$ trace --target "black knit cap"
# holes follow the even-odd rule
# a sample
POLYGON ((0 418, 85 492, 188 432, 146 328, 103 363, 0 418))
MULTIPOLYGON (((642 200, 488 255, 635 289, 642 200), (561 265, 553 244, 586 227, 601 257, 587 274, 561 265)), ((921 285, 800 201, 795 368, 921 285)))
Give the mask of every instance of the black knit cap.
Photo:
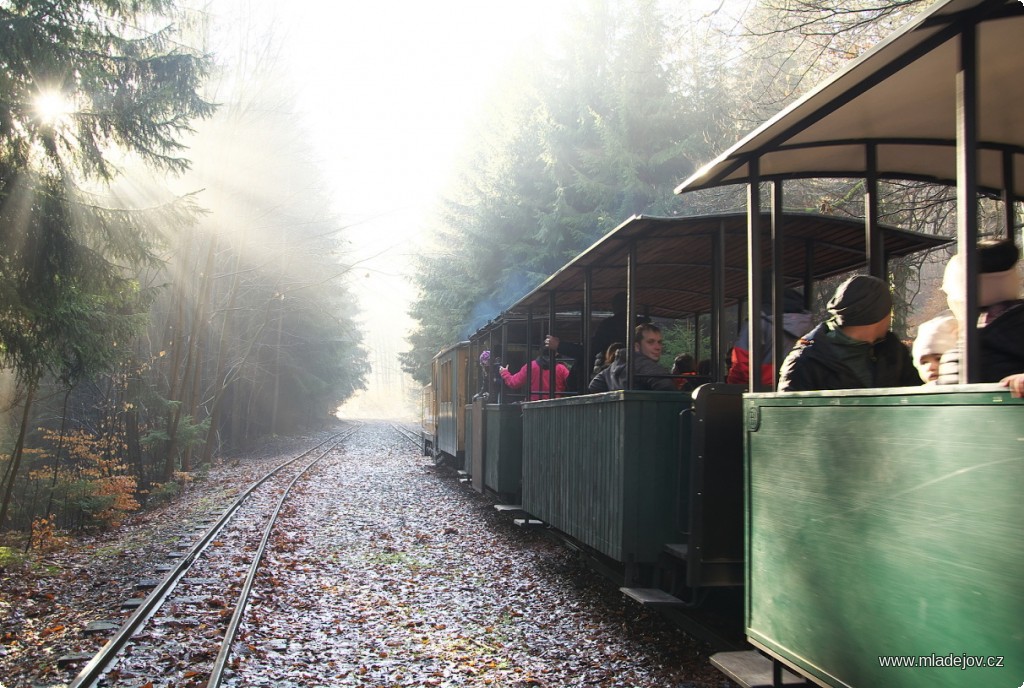
POLYGON ((1017 263, 1021 252, 1012 240, 1004 239, 1000 240, 994 239, 985 239, 978 242, 977 249, 979 273, 1003 272, 1009 270, 1017 263))
POLYGON ((892 300, 887 283, 878 278, 864 275, 855 275, 839 286, 827 305, 828 312, 832 315, 832 319, 841 327, 850 326, 871 325, 884 319, 892 311, 892 300))

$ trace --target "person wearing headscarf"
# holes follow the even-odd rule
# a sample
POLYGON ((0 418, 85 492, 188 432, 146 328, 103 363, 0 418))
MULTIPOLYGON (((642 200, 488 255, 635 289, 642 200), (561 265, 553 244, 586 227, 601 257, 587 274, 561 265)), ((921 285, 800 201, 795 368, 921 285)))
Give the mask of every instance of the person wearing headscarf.
MULTIPOLYGON (((1016 397, 1024 390, 1024 382, 1020 377, 1024 372, 1024 301, 1021 297, 1022 281, 1018 266, 1020 251, 1013 241, 1008 239, 986 239, 979 242, 977 248, 978 270, 978 339, 980 347, 980 369, 979 382, 998 382, 1009 387, 1016 397)), ((942 287, 952 312, 961 323, 965 317, 964 268, 962 258, 959 254, 952 257, 946 267, 942 287)), ((959 382, 959 347, 954 347, 943 354, 939 369, 939 385, 959 382)))
POLYGON ((947 311, 938 316, 919 325, 917 334, 911 350, 914 364, 917 369, 922 380, 927 384, 938 382, 940 359, 943 354, 957 346, 957 322, 951 311, 947 311))
POLYGON ((875 277, 858 275, 842 282, 827 305, 830 318, 802 337, 787 356, 780 371, 778 391, 782 392, 908 386, 920 386, 921 380, 913 364, 910 351, 890 330, 892 301, 887 283, 875 277))

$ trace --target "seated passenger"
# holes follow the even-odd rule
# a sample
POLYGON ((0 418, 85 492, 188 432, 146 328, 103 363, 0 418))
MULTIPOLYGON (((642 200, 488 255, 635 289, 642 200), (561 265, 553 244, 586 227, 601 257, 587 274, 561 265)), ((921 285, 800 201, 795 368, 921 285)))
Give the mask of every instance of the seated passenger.
POLYGON ((612 315, 601 321, 592 336, 590 350, 595 358, 595 365, 597 365, 597 358, 602 357, 612 343, 622 340, 627 334, 627 328, 649 322, 649 318, 642 316, 635 316, 632 324, 627 323, 626 309, 627 305, 627 292, 618 292, 612 298, 612 315))
MULTIPOLYGON (((803 307, 804 301, 801 293, 791 288, 787 288, 784 293, 783 314, 783 352, 788 353, 800 337, 811 330, 813 324, 813 315, 803 307)), ((750 368, 749 355, 749 321, 744 321, 734 344, 730 350, 729 365, 726 382, 733 384, 748 385, 750 368)), ((773 376, 772 361, 773 338, 772 333, 771 292, 766 288, 763 292, 761 319, 761 358, 760 371, 762 383, 767 386, 771 385, 773 376)), ((770 283, 766 283, 766 287, 770 287, 770 283)))
MULTIPOLYGON (((663 342, 660 328, 651 322, 636 326, 633 363, 633 389, 646 390, 674 391, 676 388, 668 370, 658 364, 663 347, 663 342)), ((609 367, 602 371, 592 379, 588 388, 590 392, 602 392, 626 389, 628 376, 627 365, 627 350, 623 347, 617 351, 615 359, 609 367)))
MULTIPOLYGON (((979 242, 977 247, 978 269, 978 339, 980 347, 980 371, 979 382, 998 382, 1011 388, 1011 392, 1022 392, 1021 384, 1013 378, 1024 373, 1024 302, 1021 298, 1021 277, 1018 267, 1020 251, 1011 240, 986 239, 979 242)), ((953 313, 960 322, 964 316, 964 268, 960 255, 953 255, 946 267, 942 288, 953 313)), ((952 348, 942 356, 939 372, 939 385, 959 382, 959 348, 952 348)))
MULTIPOLYGON (((695 359, 691 354, 681 353, 675 357, 671 373, 673 375, 693 377, 697 374, 695 359)), ((689 380, 684 377, 677 377, 673 381, 677 389, 682 390, 687 389, 692 387, 692 380, 689 380)))
POLYGON ((942 354, 956 347, 957 343, 957 323, 951 311, 947 311, 938 316, 919 325, 917 334, 912 347, 912 358, 922 380, 927 384, 937 383, 939 375, 939 365, 942 354))
POLYGON ((827 306, 831 317, 799 340, 782 364, 778 388, 779 392, 792 391, 827 390, 921 385, 908 348, 890 331, 892 302, 887 283, 872 276, 857 275, 840 284, 827 306))
MULTIPOLYGON (((549 336, 545 338, 544 349, 536 359, 530 362, 530 380, 531 392, 530 401, 551 398, 549 383, 551 363, 555 358, 558 338, 549 336)), ((507 386, 513 389, 518 389, 526 383, 527 375, 527 365, 523 365, 521 369, 515 374, 510 374, 507 365, 499 368, 499 373, 507 386)), ((555 396, 560 397, 566 388, 566 381, 569 376, 569 370, 564 364, 555 362, 555 396)))
POLYGON ((624 344, 620 342, 614 342, 608 346, 604 352, 599 353, 595 361, 595 365, 591 376, 599 374, 603 370, 610 366, 613 361, 618 350, 624 347, 624 344))

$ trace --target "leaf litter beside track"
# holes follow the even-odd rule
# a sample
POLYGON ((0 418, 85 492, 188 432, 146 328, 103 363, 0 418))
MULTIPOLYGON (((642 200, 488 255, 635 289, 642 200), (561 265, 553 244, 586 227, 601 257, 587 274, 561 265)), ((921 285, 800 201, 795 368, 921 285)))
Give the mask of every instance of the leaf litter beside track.
MULTIPOLYGON (((615 587, 580 566, 569 552, 540 535, 515 529, 485 501, 447 475, 428 468, 412 445, 380 428, 365 431, 326 481, 323 472, 292 515, 285 544, 269 558, 282 564, 270 573, 273 589, 261 593, 269 607, 254 603, 260 632, 248 627, 239 668, 252 674, 234 685, 315 686, 617 686, 699 688, 731 685, 707 664, 707 649, 623 599, 615 587)), ((4 688, 67 685, 82 664, 58 671, 55 659, 71 652, 95 652, 107 637, 82 638, 81 630, 88 621, 125 618, 117 609, 139 578, 148 578, 176 547, 176 533, 226 504, 225 499, 256 479, 252 469, 317 443, 318 438, 293 438, 245 457, 220 461, 206 481, 193 483, 179 500, 167 507, 136 515, 116 531, 74 540, 65 551, 31 559, 33 566, 0 568, 0 683, 4 688)), ((180 648, 164 685, 205 685, 201 676, 191 676, 186 657, 204 649, 204 631, 197 628, 195 648, 180 648)), ((178 622, 191 623, 186 609, 178 622)))
POLYGON ((330 433, 325 431, 318 436, 289 438, 243 456, 234 456, 219 460, 205 479, 190 483, 173 503, 132 515, 118 529, 71 538, 61 549, 44 553, 30 551, 21 562, 0 562, 0 688, 68 685, 84 664, 84 660, 59 669, 57 659, 70 654, 92 654, 104 645, 109 635, 83 636, 82 630, 92 621, 108 620, 120 625, 129 614, 120 610, 121 601, 145 594, 134 589, 139 579, 160 577, 155 567, 167 563, 167 554, 181 549, 178 543, 204 519, 223 508, 242 489, 249 486, 268 466, 277 465, 293 450, 298 451, 323 441, 330 433))
POLYGON ((614 686, 698 688, 731 685, 707 663, 707 648, 622 598, 613 586, 578 564, 570 552, 538 534, 519 531, 492 511, 491 504, 425 464, 411 444, 383 425, 370 425, 342 452, 322 465, 285 512, 284 520, 257 584, 259 598, 251 603, 249 620, 243 624, 229 685, 242 686, 614 686))

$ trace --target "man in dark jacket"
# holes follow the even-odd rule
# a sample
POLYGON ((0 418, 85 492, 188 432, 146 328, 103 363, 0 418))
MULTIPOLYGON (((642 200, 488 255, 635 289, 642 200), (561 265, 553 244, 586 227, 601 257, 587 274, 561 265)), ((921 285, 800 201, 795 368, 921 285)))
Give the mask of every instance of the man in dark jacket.
POLYGON ((827 306, 831 317, 799 340, 785 360, 781 369, 778 388, 779 392, 907 386, 919 386, 921 382, 907 347, 890 331, 892 302, 887 284, 878 278, 858 274, 840 285, 827 306))
MULTIPOLYGON (((663 340, 660 328, 652 323, 647 323, 636 326, 633 362, 633 388, 643 390, 675 391, 676 387, 670 372, 658 363, 663 349, 663 340)), ((627 350, 619 349, 612 364, 593 378, 588 388, 591 393, 627 389, 627 350)))

